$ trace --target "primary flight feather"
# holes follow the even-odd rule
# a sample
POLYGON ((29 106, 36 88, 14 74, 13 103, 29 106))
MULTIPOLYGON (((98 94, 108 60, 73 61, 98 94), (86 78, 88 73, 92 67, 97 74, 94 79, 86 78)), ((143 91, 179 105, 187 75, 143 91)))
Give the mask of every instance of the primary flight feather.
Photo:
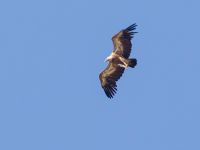
POLYGON ((99 76, 100 81, 103 89, 108 98, 113 98, 117 90, 117 86, 116 81, 118 81, 124 72, 124 70, 130 67, 134 68, 136 66, 137 62, 138 61, 134 58, 129 58, 131 51, 132 46, 131 41, 131 40, 136 32, 133 30, 135 30, 137 25, 135 23, 127 28, 122 30, 118 33, 112 37, 112 40, 114 45, 114 49, 110 55, 106 59, 109 63, 105 70, 102 71, 99 76))

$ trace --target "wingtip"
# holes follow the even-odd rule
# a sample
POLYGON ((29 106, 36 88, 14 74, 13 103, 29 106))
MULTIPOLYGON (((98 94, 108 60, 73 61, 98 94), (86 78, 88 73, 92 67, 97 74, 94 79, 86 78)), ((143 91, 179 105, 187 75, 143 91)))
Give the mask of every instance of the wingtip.
POLYGON ((117 91, 117 89, 114 85, 114 87, 103 87, 105 93, 108 98, 111 99, 113 98, 117 91))
POLYGON ((135 30, 137 26, 137 25, 135 22, 134 24, 133 24, 126 28, 126 30, 130 30, 128 31, 135 30))

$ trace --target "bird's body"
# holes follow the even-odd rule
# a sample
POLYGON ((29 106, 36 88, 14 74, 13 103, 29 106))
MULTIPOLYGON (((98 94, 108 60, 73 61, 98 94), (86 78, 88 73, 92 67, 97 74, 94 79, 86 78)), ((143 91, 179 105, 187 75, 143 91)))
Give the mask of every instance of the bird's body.
POLYGON ((114 45, 114 49, 112 52, 106 59, 109 63, 105 70, 104 70, 100 73, 99 78, 101 82, 101 85, 104 90, 106 95, 110 98, 113 98, 114 94, 116 93, 117 89, 116 81, 121 77, 124 72, 125 69, 129 67, 135 68, 134 67, 136 66, 137 62, 137 60, 132 58, 130 60, 129 58, 131 51, 132 45, 131 43, 132 35, 137 32, 132 32, 132 30, 135 30, 136 26, 136 24, 134 24, 116 34, 112 39, 114 45))
POLYGON ((130 63, 128 63, 132 60, 131 59, 127 59, 122 56, 119 56, 121 55, 114 53, 116 52, 113 52, 109 55, 111 56, 109 56, 105 59, 110 62, 109 63, 117 64, 118 66, 122 67, 126 68, 125 69, 129 67, 130 63))

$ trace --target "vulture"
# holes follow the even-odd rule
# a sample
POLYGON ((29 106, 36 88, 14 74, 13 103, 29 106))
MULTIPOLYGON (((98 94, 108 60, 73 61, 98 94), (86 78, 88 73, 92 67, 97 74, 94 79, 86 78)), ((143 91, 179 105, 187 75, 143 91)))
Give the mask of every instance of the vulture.
POLYGON ((124 72, 128 67, 134 68, 136 66, 137 62, 138 61, 134 58, 129 58, 131 51, 132 46, 131 41, 131 40, 136 32, 135 31, 137 25, 136 24, 132 24, 132 25, 122 30, 112 37, 112 41, 114 46, 112 53, 104 60, 109 62, 106 68, 100 73, 99 77, 101 84, 102 87, 107 97, 111 99, 115 94, 117 90, 117 85, 116 83, 120 78, 124 72))

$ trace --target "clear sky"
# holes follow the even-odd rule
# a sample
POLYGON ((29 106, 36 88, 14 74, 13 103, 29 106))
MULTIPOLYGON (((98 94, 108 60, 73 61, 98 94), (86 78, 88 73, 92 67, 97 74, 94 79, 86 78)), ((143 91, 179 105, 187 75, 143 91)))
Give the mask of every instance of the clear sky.
POLYGON ((9 0, 0 2, 0 103, 0 150, 7 150, 138 150, 200 150, 200 58, 200 29, 199 8, 200 4, 199 0, 169 0, 165 1, 157 0, 123 0, 119 1, 113 0, 31 0, 9 0), (138 24, 138 33, 133 40, 134 45, 131 57, 138 58, 138 66, 134 69, 128 69, 118 83, 118 93, 111 101, 106 97, 100 85, 98 74, 108 65, 102 61, 110 54, 113 47, 111 37, 120 30, 134 23, 138 24))

